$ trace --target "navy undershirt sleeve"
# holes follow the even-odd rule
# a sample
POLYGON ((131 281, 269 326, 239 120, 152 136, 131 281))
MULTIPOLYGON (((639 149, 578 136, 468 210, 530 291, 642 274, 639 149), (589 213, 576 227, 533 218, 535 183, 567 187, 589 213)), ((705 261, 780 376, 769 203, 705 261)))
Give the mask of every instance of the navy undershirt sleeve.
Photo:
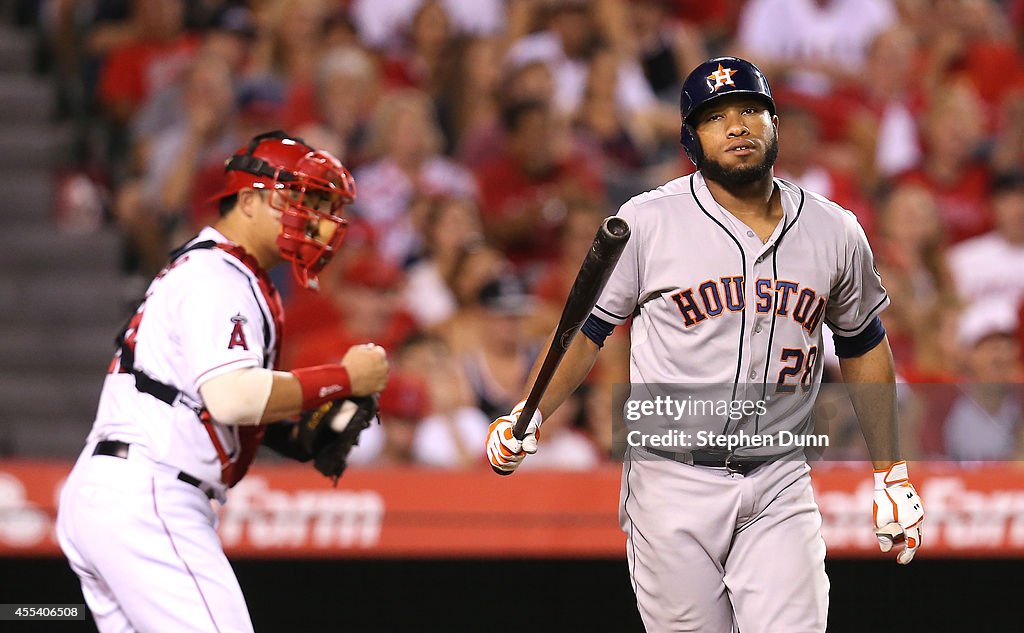
POLYGON ((582 333, 599 347, 603 347, 604 341, 612 332, 615 326, 591 314, 580 329, 582 333))
POLYGON ((876 316, 862 332, 854 336, 846 337, 833 334, 834 343, 837 356, 841 358, 847 358, 860 356, 875 348, 885 337, 886 332, 880 318, 876 316))

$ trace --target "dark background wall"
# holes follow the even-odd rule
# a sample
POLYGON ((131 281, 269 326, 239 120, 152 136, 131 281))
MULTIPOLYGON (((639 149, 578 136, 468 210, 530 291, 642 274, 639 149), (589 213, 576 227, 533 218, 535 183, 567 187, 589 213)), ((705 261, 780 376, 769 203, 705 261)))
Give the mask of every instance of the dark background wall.
MULTIPOLYGON (((623 561, 384 561, 320 560, 238 561, 234 564, 258 632, 333 631, 348 633, 385 633, 436 631, 643 633, 623 561)), ((888 632, 947 633, 1011 632, 1024 630, 1022 620, 1024 560, 937 561, 924 559, 902 569, 889 561, 830 561, 829 570, 831 581, 830 633, 888 632)), ((82 601, 77 581, 62 559, 1 559, 0 564, 0 603, 34 602, 67 603, 82 601)), ((0 631, 95 631, 91 623, 53 622, 24 625, 0 621, 0 631)))

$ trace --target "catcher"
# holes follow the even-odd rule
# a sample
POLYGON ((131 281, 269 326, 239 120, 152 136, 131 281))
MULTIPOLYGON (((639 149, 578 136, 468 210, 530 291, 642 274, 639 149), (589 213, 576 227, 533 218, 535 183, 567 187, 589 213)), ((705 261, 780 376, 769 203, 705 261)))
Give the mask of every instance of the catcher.
POLYGON ((218 537, 212 499, 225 503, 227 490, 243 478, 262 441, 293 458, 314 462, 316 468, 336 481, 345 469, 347 453, 376 414, 376 395, 387 385, 388 363, 383 349, 371 343, 350 348, 340 363, 276 372, 283 321, 281 300, 266 270, 287 260, 298 285, 315 289, 318 274, 339 248, 345 233, 344 207, 355 199, 355 181, 335 157, 281 131, 257 136, 226 161, 224 186, 218 196, 221 218, 176 252, 152 285, 120 335, 103 387, 95 421, 84 450, 62 490, 57 522, 59 544, 81 581, 83 594, 100 631, 253 631, 244 597, 218 537))

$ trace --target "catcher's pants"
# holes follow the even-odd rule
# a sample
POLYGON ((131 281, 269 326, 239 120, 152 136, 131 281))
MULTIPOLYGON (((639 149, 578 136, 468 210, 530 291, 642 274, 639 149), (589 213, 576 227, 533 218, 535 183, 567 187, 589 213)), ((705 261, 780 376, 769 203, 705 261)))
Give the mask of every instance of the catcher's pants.
POLYGON ((820 532, 821 517, 812 495, 808 465, 802 461, 780 461, 762 466, 746 476, 728 473, 725 469, 691 466, 633 450, 623 466, 619 519, 627 537, 627 558, 639 610, 648 633, 690 632, 711 633, 823 633, 826 626, 829 583, 824 569, 825 545, 820 532))
POLYGON ((61 492, 57 522, 57 535, 61 547, 80 580, 84 597, 101 632, 253 632, 245 600, 216 532, 216 515, 208 498, 196 487, 177 479, 170 471, 130 451, 127 459, 93 454, 94 445, 88 443, 61 492))

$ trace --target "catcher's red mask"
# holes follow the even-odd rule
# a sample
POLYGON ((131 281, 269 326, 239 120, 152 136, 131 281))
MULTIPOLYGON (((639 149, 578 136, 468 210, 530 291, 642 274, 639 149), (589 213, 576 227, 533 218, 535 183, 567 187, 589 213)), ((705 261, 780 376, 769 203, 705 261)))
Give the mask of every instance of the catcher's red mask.
POLYGON ((355 181, 341 162, 327 151, 313 149, 302 140, 277 130, 256 137, 227 160, 225 185, 214 199, 236 194, 244 188, 269 191, 269 205, 281 213, 282 228, 276 242, 282 257, 291 263, 295 280, 303 287, 316 288, 318 274, 338 250, 345 236, 347 222, 342 216, 344 206, 353 202, 356 197, 355 181))

